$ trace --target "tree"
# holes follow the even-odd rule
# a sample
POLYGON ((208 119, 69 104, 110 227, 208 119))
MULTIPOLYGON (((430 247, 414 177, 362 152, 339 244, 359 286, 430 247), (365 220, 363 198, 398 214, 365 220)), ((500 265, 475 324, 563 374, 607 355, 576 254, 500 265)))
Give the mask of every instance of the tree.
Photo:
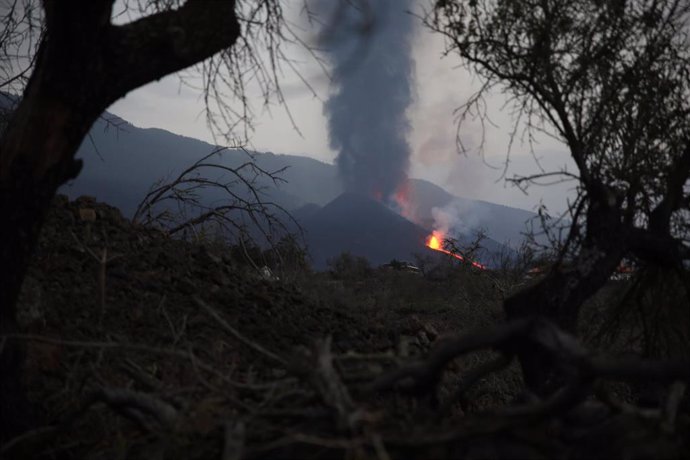
MULTIPOLYGON (((247 106, 237 112, 219 96, 225 92, 243 98, 247 80, 257 81, 265 94, 280 94, 275 71, 285 30, 280 3, 276 0, 249 2, 245 0, 154 0, 146 2, 123 2, 123 7, 139 19, 120 25, 113 24, 115 0, 77 0, 66 2, 51 0, 4 0, 0 5, 3 30, 0 34, 0 90, 22 94, 0 138, 0 214, 6 224, 0 226, 0 334, 16 331, 16 302, 32 251, 35 245, 47 210, 58 187, 78 174, 81 166, 74 155, 94 121, 114 102, 136 88, 200 62, 208 104, 217 109, 208 118, 210 124, 220 130, 222 122, 248 121, 247 106), (256 52, 257 47, 266 47, 266 59, 256 52)), ((15 406, 20 397, 18 378, 22 355, 17 344, 9 339, 0 352, 0 434, 10 436, 22 423, 21 410, 15 406)))
POLYGON ((261 181, 276 185, 286 181, 280 176, 288 167, 272 171, 260 167, 249 152, 245 151, 246 159, 235 166, 221 164, 222 155, 228 152, 226 148, 218 147, 186 168, 175 178, 158 181, 141 201, 133 215, 132 221, 147 226, 157 226, 172 236, 187 232, 194 233, 203 226, 212 226, 227 240, 249 240, 257 244, 268 243, 276 249, 273 239, 278 236, 291 235, 285 221, 299 229, 298 224, 282 206, 265 198, 267 187, 261 181), (201 193, 212 191, 223 197, 213 204, 206 203, 201 193))
MULTIPOLYGON (((497 88, 504 92, 517 111, 515 136, 522 122, 528 136, 540 133, 557 138, 567 147, 578 172, 554 171, 514 179, 520 185, 545 177, 571 178, 577 181, 577 197, 568 210, 569 228, 567 238, 560 242, 558 261, 543 280, 505 300, 504 306, 509 320, 542 315, 566 330, 575 331, 581 304, 604 285, 625 256, 634 258, 641 264, 679 271, 690 257, 690 188, 690 46, 688 34, 690 3, 679 0, 630 0, 626 1, 572 0, 463 1, 459 0, 437 0, 425 18, 426 25, 447 37, 447 52, 459 55, 466 66, 477 74, 485 83, 464 109, 476 109, 486 91, 497 88)), ((551 375, 538 350, 523 348, 519 353, 528 386, 539 393, 549 392, 551 375)))

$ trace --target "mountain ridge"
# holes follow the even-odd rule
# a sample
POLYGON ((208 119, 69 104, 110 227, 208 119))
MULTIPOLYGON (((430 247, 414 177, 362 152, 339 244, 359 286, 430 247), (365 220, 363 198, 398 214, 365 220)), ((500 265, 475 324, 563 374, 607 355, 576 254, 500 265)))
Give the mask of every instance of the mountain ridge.
MULTIPOLYGON (((131 216, 139 202, 156 180, 174 175, 217 147, 207 142, 175 134, 159 128, 139 128, 118 117, 126 123, 125 128, 117 129, 103 119, 98 120, 79 149, 78 157, 84 160, 84 169, 78 178, 62 190, 72 198, 83 194, 93 195, 120 208, 125 215, 131 216)), ((275 171, 287 166, 283 176, 287 182, 270 191, 267 197, 291 211, 310 203, 323 206, 344 192, 335 166, 310 157, 272 153, 251 152, 260 167, 270 171, 275 171)), ((454 196, 436 184, 420 179, 410 179, 411 198, 422 211, 417 222, 425 226, 432 224, 431 208, 445 206, 452 202, 457 204, 455 212, 470 223, 469 228, 487 228, 491 237, 500 242, 509 240, 518 244, 521 240, 522 223, 536 215, 531 212, 498 204, 454 196)), ((248 155, 239 150, 228 150, 221 158, 222 163, 231 166, 246 160, 248 155)))
MULTIPOLYGON (((94 125, 78 150, 77 157, 85 161, 83 170, 77 178, 59 189, 72 198, 82 195, 91 195, 120 209, 125 216, 131 217, 140 201, 157 181, 173 177, 199 159, 218 148, 210 143, 191 137, 179 135, 160 128, 141 128, 116 115, 106 112, 94 125)), ((223 155, 213 159, 227 167, 237 166, 248 160, 248 154, 263 170, 276 171, 286 168, 281 176, 287 181, 274 188, 268 179, 259 179, 257 185, 264 189, 264 199, 275 203, 296 215, 299 221, 313 224, 314 216, 325 214, 323 208, 338 198, 344 191, 339 179, 336 166, 310 157, 270 152, 249 152, 229 148, 223 155)), ((438 227, 434 214, 450 214, 465 234, 478 229, 485 229, 488 236, 497 242, 513 242, 513 248, 519 244, 525 221, 536 216, 531 212, 494 203, 454 196, 438 185, 421 179, 409 179, 408 198, 413 205, 414 225, 427 230, 438 227)), ((2 92, 0 106, 9 113, 19 98, 2 92)), ((206 202, 224 198, 217 192, 204 192, 206 202)), ((382 205, 381 219, 389 220, 393 211, 382 205)))

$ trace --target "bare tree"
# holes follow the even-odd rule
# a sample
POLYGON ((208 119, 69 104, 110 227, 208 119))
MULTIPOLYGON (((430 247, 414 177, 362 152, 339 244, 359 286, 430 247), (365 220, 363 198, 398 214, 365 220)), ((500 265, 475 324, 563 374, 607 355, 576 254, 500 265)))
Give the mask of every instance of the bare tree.
POLYGON ((212 222, 225 233, 228 238, 245 236, 252 229, 261 234, 265 241, 258 243, 271 243, 273 238, 289 234, 290 230, 286 224, 289 219, 296 228, 300 227, 285 209, 277 203, 266 199, 266 187, 260 181, 268 181, 275 185, 286 181, 280 176, 288 167, 283 167, 273 172, 258 166, 250 153, 245 151, 247 159, 236 167, 222 164, 221 157, 227 148, 217 148, 191 165, 170 181, 162 181, 154 185, 137 207, 132 220, 136 223, 147 225, 158 225, 170 235, 174 235, 201 224, 212 222), (219 192, 223 198, 217 203, 206 203, 200 194, 202 190, 219 192))
MULTIPOLYGON (((67 2, 51 0, 1 0, 0 8, 0 90, 18 94, 12 116, 0 135, 0 213, 5 224, 0 227, 0 334, 16 330, 16 303, 19 290, 48 207, 58 187, 78 174, 82 164, 73 157, 93 123, 108 106, 134 89, 200 62, 209 123, 220 134, 229 135, 238 123, 248 126, 251 115, 245 92, 250 81, 258 85, 263 95, 282 101, 277 72, 282 56, 281 44, 289 34, 279 0, 176 0, 126 1, 116 4, 115 0, 78 0, 67 2), (232 106, 225 96, 234 96, 241 104, 232 106)), ((9 436, 21 423, 23 410, 16 406, 20 393, 18 379, 22 356, 15 343, 8 340, 0 350, 0 433, 9 436)))
MULTIPOLYGON (((559 248, 559 259, 547 276, 538 283, 506 299, 504 306, 509 319, 544 315, 568 331, 575 331, 581 304, 605 284, 625 255, 636 258, 640 263, 680 270, 690 257, 688 226, 690 159, 690 49, 688 38, 689 3, 681 0, 637 0, 604 2, 593 0, 555 0, 481 1, 437 0, 425 18, 427 26, 447 37, 448 53, 455 53, 485 82, 480 92, 471 99, 466 110, 479 103, 486 91, 496 88, 504 92, 517 111, 516 127, 525 125, 528 137, 538 133, 559 139, 567 148, 578 169, 577 174, 555 171, 515 179, 524 184, 547 176, 575 178, 578 182, 577 198, 569 207, 568 231, 559 248)), ((525 346, 519 353, 528 384, 533 390, 548 391, 549 374, 539 351, 525 346)))

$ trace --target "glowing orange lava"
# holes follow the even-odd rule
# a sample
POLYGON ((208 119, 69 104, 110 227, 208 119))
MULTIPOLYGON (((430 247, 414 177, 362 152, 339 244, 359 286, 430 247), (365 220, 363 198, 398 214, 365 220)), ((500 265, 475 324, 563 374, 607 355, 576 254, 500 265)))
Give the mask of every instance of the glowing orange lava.
POLYGON ((430 248, 436 250, 440 250, 442 251, 441 245, 441 241, 442 237, 440 239, 437 235, 437 232, 433 232, 431 236, 428 237, 426 245, 430 248))
MULTIPOLYGON (((442 243, 444 239, 444 234, 438 231, 433 231, 431 235, 427 238, 426 245, 429 248, 446 254, 456 258, 457 259, 464 262, 465 258, 459 254, 452 252, 447 250, 442 247, 442 243)), ((483 270, 487 268, 481 263, 474 261, 470 261, 471 265, 476 268, 483 270)))

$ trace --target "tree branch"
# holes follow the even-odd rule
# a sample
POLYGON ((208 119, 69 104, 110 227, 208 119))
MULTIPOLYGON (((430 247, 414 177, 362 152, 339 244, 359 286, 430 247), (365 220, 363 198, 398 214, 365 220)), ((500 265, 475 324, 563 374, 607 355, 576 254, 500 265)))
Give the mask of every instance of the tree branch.
MULTIPOLYGON (((385 373, 364 388, 368 393, 388 390, 398 386, 406 390, 413 390, 420 394, 433 391, 448 363, 461 355, 481 349, 492 348, 503 353, 503 357, 480 368, 479 375, 486 375, 486 369, 499 370, 507 365, 517 346, 532 345, 549 357, 567 378, 566 385, 561 387, 551 396, 558 400, 568 394, 567 400, 571 403, 573 394, 581 393, 580 389, 598 378, 655 381, 664 382, 685 381, 690 382, 690 363, 686 360, 665 361, 634 359, 623 359, 604 356, 594 356, 571 335, 545 319, 537 317, 514 321, 450 338, 442 342, 424 359, 385 373)), ((470 380, 476 379, 475 373, 470 373, 470 380)))
POLYGON ((233 45, 242 32, 235 11, 236 2, 232 0, 188 0, 184 5, 177 9, 154 14, 122 26, 112 26, 107 52, 114 58, 108 62, 111 75, 118 75, 108 92, 116 98, 142 85, 200 62, 233 45))

